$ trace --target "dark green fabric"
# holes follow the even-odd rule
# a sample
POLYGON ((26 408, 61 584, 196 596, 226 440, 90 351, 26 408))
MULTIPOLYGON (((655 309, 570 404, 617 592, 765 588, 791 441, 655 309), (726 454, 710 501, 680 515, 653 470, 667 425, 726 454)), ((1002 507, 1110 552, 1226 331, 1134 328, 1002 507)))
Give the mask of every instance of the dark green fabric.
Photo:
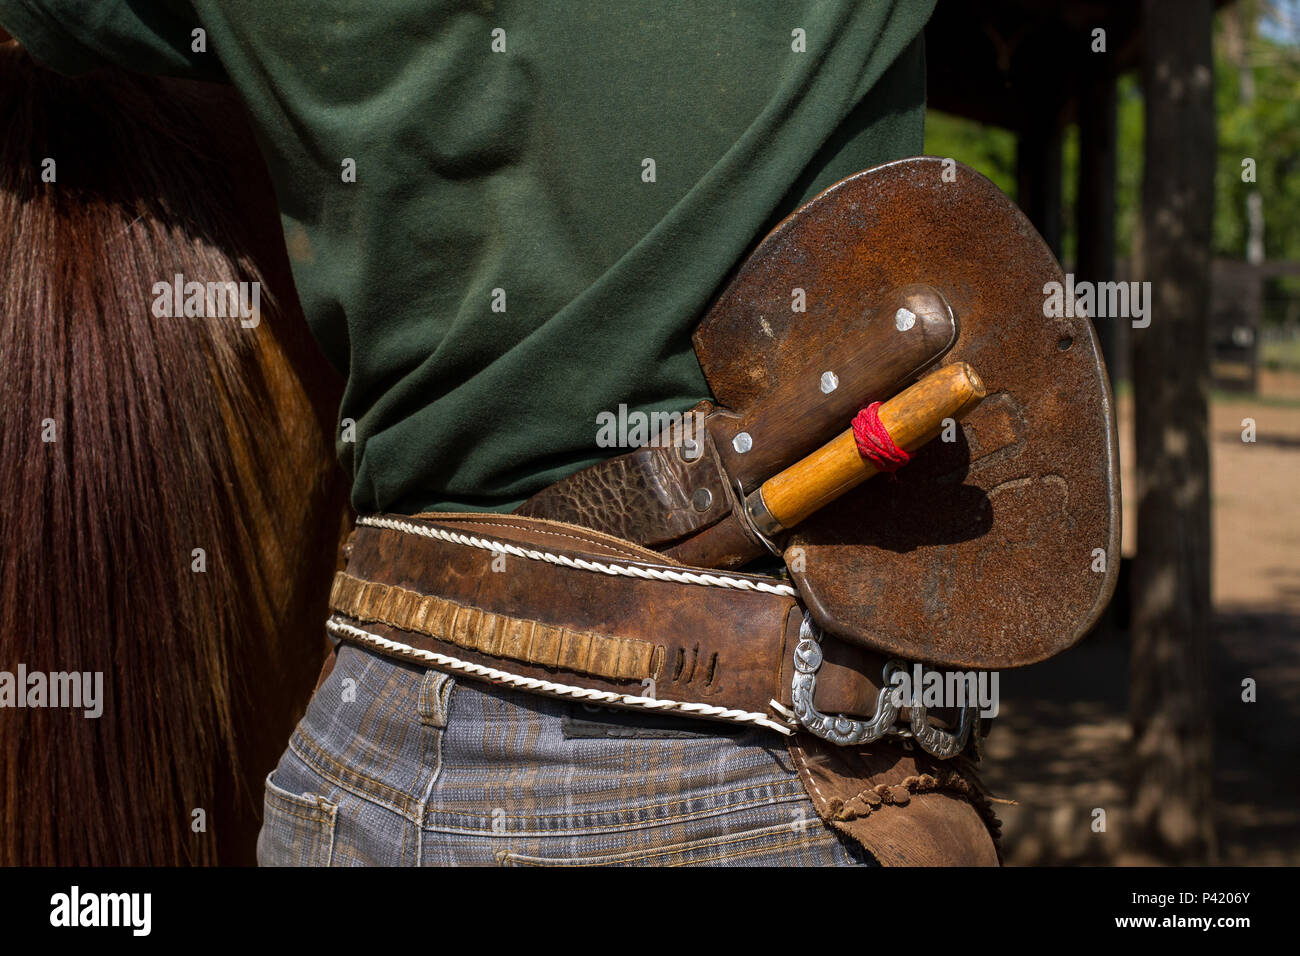
POLYGON ((338 442, 357 511, 508 508, 554 480, 613 453, 596 445, 596 414, 626 405, 635 410, 683 410, 708 394, 689 336, 728 273, 772 224, 818 190, 866 166, 922 150, 924 69, 919 35, 935 0, 771 0, 675 3, 377 0, 0 0, 0 21, 43 62, 69 73, 112 63, 142 71, 231 81, 249 106, 274 179, 299 294, 316 338, 349 380, 340 418, 355 420, 356 443, 338 442), (207 53, 192 51, 192 30, 205 28, 207 53), (342 181, 343 160, 356 161, 356 183, 342 181), (493 289, 505 290, 505 313, 492 311, 493 289), (492 52, 492 33, 504 29, 506 53, 492 52), (806 32, 806 53, 792 50, 795 28, 806 32), (655 162, 656 182, 642 181, 645 158, 655 162))

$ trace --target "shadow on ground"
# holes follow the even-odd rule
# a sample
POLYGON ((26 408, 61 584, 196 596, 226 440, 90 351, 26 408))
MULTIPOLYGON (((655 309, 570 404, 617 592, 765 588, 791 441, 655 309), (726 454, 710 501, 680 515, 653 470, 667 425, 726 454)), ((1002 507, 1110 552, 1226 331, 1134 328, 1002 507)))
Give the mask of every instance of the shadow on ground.
MULTIPOLYGON (((1150 862, 1131 853, 1124 836, 1128 806, 1126 788, 1129 730, 1127 717, 1128 641, 1124 633, 1091 636, 1072 650, 1040 665, 1000 674, 1002 711, 987 741, 984 780, 998 796, 1014 798, 1019 806, 1002 806, 1005 858, 1009 865, 1078 864, 1119 865, 1150 862), (1097 809, 1105 810, 1105 832, 1093 830, 1097 809)), ((1224 609, 1217 616, 1211 663, 1211 690, 1215 724, 1215 790, 1219 864, 1300 864, 1300 642, 1300 615, 1224 609), (1257 702, 1242 701, 1242 682, 1248 677, 1256 682, 1257 702)))

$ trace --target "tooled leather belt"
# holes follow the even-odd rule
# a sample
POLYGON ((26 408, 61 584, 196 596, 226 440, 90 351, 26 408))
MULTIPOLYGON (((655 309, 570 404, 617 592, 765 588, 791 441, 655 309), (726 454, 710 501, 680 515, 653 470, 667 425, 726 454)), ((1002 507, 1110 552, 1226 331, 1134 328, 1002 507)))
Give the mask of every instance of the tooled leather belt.
POLYGON ((841 745, 866 743, 890 735, 910 737, 936 757, 950 757, 965 748, 977 720, 973 707, 960 712, 896 706, 889 674, 903 663, 820 634, 802 609, 792 586, 771 577, 693 569, 635 544, 569 524, 510 515, 437 513, 413 516, 381 515, 360 518, 346 548, 347 564, 334 581, 328 629, 334 636, 391 657, 546 696, 765 727, 786 735, 802 729, 841 745))

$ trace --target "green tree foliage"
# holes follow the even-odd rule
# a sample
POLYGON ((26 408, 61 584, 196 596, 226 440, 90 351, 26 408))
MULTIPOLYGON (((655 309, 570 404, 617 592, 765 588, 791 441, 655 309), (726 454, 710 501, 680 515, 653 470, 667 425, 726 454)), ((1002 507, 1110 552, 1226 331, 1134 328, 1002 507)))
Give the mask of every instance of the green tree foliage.
POLYGON ((1013 132, 953 115, 932 110, 927 112, 925 136, 925 153, 929 155, 955 159, 970 166, 989 178, 1008 195, 1014 196, 1016 191, 1016 175, 1015 166, 1016 140, 1013 132))
MULTIPOLYGON (((1237 0, 1218 11, 1215 32, 1216 90, 1219 129, 1214 243, 1216 256, 1245 259, 1248 234, 1247 194, 1258 189, 1263 216, 1266 259, 1300 260, 1300 34, 1300 0, 1237 0), (1242 182, 1242 161, 1254 159, 1256 183, 1242 182)), ((1015 136, 1009 131, 932 110, 928 115, 925 145, 927 154, 954 158, 981 171, 1012 197, 1016 195, 1015 136)), ((1118 258, 1131 256, 1140 203, 1144 114, 1141 87, 1135 72, 1121 76, 1118 86, 1118 139, 1116 237, 1118 258)), ((1063 153, 1063 259, 1073 262, 1077 224, 1074 205, 1080 156, 1076 127, 1065 130, 1063 153)))
MULTIPOLYGON (((1220 13, 1216 41, 1216 99, 1219 123, 1219 162, 1216 183, 1215 254, 1236 258, 1245 258, 1248 231, 1247 196, 1252 187, 1259 190, 1263 214, 1266 258, 1300 260, 1300 47, 1261 35, 1257 24, 1242 37, 1233 34, 1242 27, 1226 23, 1234 11, 1227 9, 1220 13), (1242 182, 1243 163, 1247 159, 1254 159, 1256 183, 1242 182)), ((1262 8, 1262 4, 1239 1, 1246 7, 1262 8)))

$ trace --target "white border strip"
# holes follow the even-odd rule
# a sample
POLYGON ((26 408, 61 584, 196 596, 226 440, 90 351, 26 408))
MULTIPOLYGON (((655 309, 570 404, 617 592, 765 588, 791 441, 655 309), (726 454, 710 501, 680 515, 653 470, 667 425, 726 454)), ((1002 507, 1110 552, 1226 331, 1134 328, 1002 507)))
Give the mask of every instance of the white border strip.
POLYGON ((439 666, 525 690, 590 701, 618 704, 653 711, 675 711, 737 723, 764 726, 789 737, 794 730, 761 714, 697 703, 672 701, 582 688, 514 674, 403 644, 351 625, 332 616, 326 623, 327 630, 359 642, 424 660, 439 666))
POLYGON ((613 575, 761 592, 787 597, 798 598, 798 592, 790 585, 774 584, 742 578, 687 571, 636 567, 592 561, 549 552, 523 548, 490 539, 476 537, 409 522, 373 516, 358 517, 357 524, 402 532, 485 550, 546 562, 567 567, 613 575))

